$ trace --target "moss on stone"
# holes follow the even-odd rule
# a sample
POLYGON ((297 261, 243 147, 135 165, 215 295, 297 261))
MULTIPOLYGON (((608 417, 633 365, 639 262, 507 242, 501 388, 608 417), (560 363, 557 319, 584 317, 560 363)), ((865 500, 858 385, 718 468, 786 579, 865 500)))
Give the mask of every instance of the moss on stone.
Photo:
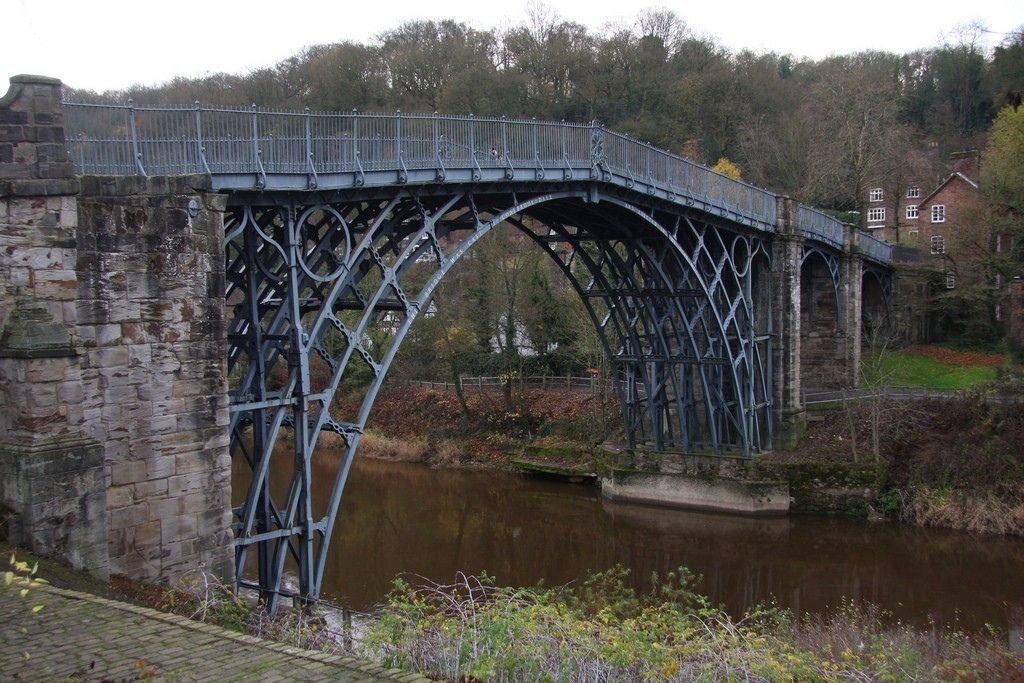
POLYGON ((807 462, 767 463, 757 461, 753 467, 763 476, 778 478, 789 482, 792 499, 792 511, 797 512, 820 513, 865 518, 872 516, 874 504, 878 497, 881 474, 874 466, 868 464, 807 462))

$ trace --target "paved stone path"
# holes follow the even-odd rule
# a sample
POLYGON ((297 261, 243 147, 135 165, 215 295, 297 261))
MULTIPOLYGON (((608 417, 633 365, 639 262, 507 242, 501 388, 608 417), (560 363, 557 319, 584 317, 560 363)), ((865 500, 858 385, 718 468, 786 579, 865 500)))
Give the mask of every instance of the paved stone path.
POLYGON ((51 587, 32 587, 29 597, 21 598, 14 590, 0 588, 0 680, 104 680, 127 681, 143 679, 201 681, 310 681, 314 680, 427 682, 422 676, 382 667, 362 660, 293 648, 173 615, 88 594, 51 587), (45 605, 37 614, 31 610, 37 604, 45 605))

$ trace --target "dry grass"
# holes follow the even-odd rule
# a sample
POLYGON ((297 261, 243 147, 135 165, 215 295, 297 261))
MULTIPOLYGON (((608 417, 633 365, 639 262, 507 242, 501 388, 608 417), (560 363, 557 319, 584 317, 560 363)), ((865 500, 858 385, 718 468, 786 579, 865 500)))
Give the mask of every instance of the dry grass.
MULTIPOLYGON (((401 437, 386 436, 369 429, 361 438, 358 451, 358 456, 391 461, 428 463, 434 465, 450 465, 458 463, 463 452, 454 441, 446 439, 432 440, 425 436, 401 437)), ((319 457, 336 458, 344 453, 344 441, 338 434, 324 431, 319 438, 319 445, 325 452, 319 457)))
POLYGON ((409 462, 424 462, 428 460, 430 455, 430 449, 426 437, 410 437, 398 438, 386 436, 372 431, 367 431, 360 441, 360 454, 373 458, 409 462))
POLYGON ((1024 423, 1024 412, 1019 405, 988 404, 973 395, 956 400, 932 401, 881 401, 874 405, 864 401, 850 405, 848 411, 836 410, 815 415, 823 418, 812 422, 796 450, 764 454, 760 463, 769 468, 774 464, 819 464, 854 466, 854 453, 859 453, 859 463, 873 466, 886 512, 912 524, 965 530, 980 533, 1024 535, 1024 423), (879 460, 873 460, 870 423, 872 406, 880 413, 879 460))
POLYGON ((977 533, 1024 535, 1024 489, 999 497, 992 492, 961 491, 923 487, 914 488, 904 500, 902 507, 903 520, 919 525, 926 526, 961 529, 977 533))
POLYGON ((383 610, 362 641, 363 652, 389 666, 399 666, 451 681, 501 680, 506 681, 560 680, 631 681, 862 681, 1023 680, 1024 661, 1009 652, 995 631, 972 635, 936 627, 921 630, 895 621, 879 607, 850 605, 831 614, 805 617, 762 605, 735 620, 688 587, 693 575, 681 568, 682 580, 661 583, 650 594, 638 593, 622 582, 626 575, 620 567, 587 578, 582 587, 549 590, 495 587, 489 578, 458 575, 454 584, 398 581, 383 610))
POLYGON ((813 653, 817 658, 841 663, 841 668, 833 674, 836 680, 1004 680, 1020 681, 1024 675, 1024 661, 1008 652, 998 640, 985 635, 971 635, 952 630, 935 628, 924 630, 896 622, 884 610, 873 604, 856 605, 849 604, 840 610, 825 614, 809 615, 793 620, 788 640, 798 649, 813 653), (888 653, 888 668, 881 677, 877 671, 870 673, 848 666, 855 658, 872 649, 888 653))

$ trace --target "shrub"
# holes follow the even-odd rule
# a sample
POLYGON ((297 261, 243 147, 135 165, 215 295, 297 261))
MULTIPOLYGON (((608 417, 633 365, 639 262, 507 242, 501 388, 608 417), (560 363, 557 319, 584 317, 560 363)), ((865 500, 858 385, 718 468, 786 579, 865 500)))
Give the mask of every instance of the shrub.
POLYGON ((975 641, 960 633, 920 632, 904 625, 888 626, 881 610, 850 605, 828 616, 796 620, 787 612, 762 605, 736 620, 692 590, 693 575, 682 568, 661 580, 654 576, 650 593, 639 593, 626 584, 627 570, 620 567, 592 576, 576 589, 498 588, 490 577, 458 576, 454 584, 396 582, 378 621, 370 628, 360 646, 387 665, 412 669, 449 680, 890 680, 989 677, 999 673, 1024 674, 1024 665, 994 640, 975 641))

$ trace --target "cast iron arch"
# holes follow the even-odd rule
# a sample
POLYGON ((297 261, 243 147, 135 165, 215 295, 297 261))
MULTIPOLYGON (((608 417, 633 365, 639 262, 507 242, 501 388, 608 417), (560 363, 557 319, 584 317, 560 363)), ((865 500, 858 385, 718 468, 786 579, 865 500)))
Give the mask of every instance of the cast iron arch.
POLYGON ((588 187, 533 195, 484 191, 435 194, 401 191, 391 195, 369 192, 362 197, 253 195, 237 198, 227 220, 228 301, 235 313, 229 332, 229 368, 232 378, 231 450, 248 464, 251 474, 243 502, 235 509, 236 573, 240 584, 259 588, 273 610, 281 594, 285 563, 289 555, 296 561, 300 598, 316 600, 342 492, 372 406, 401 342, 445 275, 484 235, 505 222, 525 233, 555 261, 580 296, 607 353, 618 368, 626 427, 631 443, 646 442, 658 449, 752 452, 770 441, 770 381, 761 363, 751 290, 754 259, 767 255, 759 237, 726 230, 695 215, 648 213, 617 197, 599 197, 588 187), (321 431, 338 433, 346 448, 322 515, 315 511, 310 488, 311 459, 321 431), (269 476, 273 451, 285 429, 292 434, 293 472, 283 503, 270 495, 269 476), (353 362, 371 377, 357 409, 350 419, 339 419, 333 399, 353 362), (392 336, 378 347, 368 337, 372 323, 386 313, 393 322, 392 336), (244 580, 248 548, 257 546, 257 583, 244 580), (570 245, 560 253, 551 246, 554 241, 570 245))
MULTIPOLYGON (((836 322, 837 326, 841 326, 843 321, 842 308, 842 297, 840 291, 840 286, 842 275, 841 255, 829 249, 823 248, 817 245, 805 245, 801 259, 801 275, 803 275, 803 268, 810 259, 812 263, 816 261, 823 265, 833 289, 836 322)), ((802 292, 802 296, 806 296, 807 292, 802 292)), ((809 312, 813 309, 808 308, 809 312)))
POLYGON ((861 291, 861 318, 865 342, 872 342, 871 337, 877 332, 888 333, 892 320, 892 275, 889 271, 865 265, 862 272, 861 291), (872 303, 879 316, 869 315, 872 311, 872 303), (874 286, 868 286, 869 282, 874 282, 874 286), (871 296, 872 292, 877 294, 876 298, 871 296))

